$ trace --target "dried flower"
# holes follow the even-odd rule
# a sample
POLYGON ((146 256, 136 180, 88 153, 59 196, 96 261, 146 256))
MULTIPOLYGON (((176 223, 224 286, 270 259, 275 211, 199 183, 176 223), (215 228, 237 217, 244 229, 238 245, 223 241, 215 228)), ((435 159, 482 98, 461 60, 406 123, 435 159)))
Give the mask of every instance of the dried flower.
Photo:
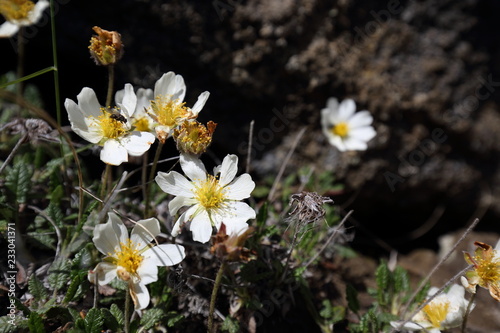
POLYGON ((475 293, 477 285, 481 287, 489 290, 490 294, 496 301, 500 301, 500 256, 498 252, 500 248, 500 240, 494 249, 490 245, 480 242, 473 242, 477 247, 473 256, 466 252, 464 255, 466 261, 474 266, 472 270, 467 272, 465 277, 461 277, 461 281, 465 288, 471 293, 475 293))
POLYGON ((123 54, 123 45, 121 40, 121 36, 118 32, 114 31, 109 31, 99 28, 101 27, 94 26, 93 29, 97 34, 97 36, 92 36, 90 42, 89 50, 92 58, 93 58, 97 65, 101 65, 105 66, 113 64, 120 60, 123 54))
POLYGON ((49 1, 45 0, 41 0, 35 3, 29 0, 0 0, 0 13, 4 16, 6 20, 0 27, 0 37, 9 38, 19 31, 19 28, 23 26, 29 26, 37 23, 40 19, 44 10, 49 6, 49 1))
POLYGON ((214 121, 209 121, 206 126, 196 121, 184 121, 181 126, 174 130, 173 135, 174 140, 176 141, 177 147, 180 153, 185 153, 199 155, 205 152, 208 147, 211 143, 213 134, 217 125, 214 121))
POLYGON ((315 222, 324 217, 326 212, 323 206, 326 203, 333 203, 333 200, 328 197, 321 196, 315 192, 308 192, 302 191, 301 193, 293 194, 291 197, 290 205, 294 206, 293 210, 289 214, 288 221, 298 221, 301 225, 315 222))
POLYGON ((213 245, 210 249, 210 252, 220 259, 227 261, 240 261, 247 262, 253 259, 253 252, 243 246, 247 239, 251 237, 254 231, 253 227, 245 228, 237 232, 233 231, 229 236, 226 232, 226 227, 223 222, 217 233, 213 238, 213 245))

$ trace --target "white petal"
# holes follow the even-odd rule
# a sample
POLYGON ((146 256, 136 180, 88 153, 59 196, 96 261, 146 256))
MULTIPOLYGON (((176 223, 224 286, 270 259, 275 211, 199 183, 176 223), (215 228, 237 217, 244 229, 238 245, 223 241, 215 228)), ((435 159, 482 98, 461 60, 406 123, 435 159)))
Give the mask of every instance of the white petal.
POLYGON ((196 213, 199 209, 199 205, 193 205, 193 206, 186 210, 178 219, 174 225, 171 232, 172 236, 175 237, 179 234, 187 222, 189 222, 192 217, 192 215, 196 213))
POLYGON ((103 224, 99 224, 95 226, 94 233, 93 241, 97 249, 102 253, 106 255, 112 255, 116 249, 120 248, 120 242, 122 242, 128 238, 128 233, 126 228, 123 224, 120 219, 116 214, 112 213, 108 213, 108 221, 103 224))
POLYGON ((119 105, 123 112, 124 113, 126 114, 128 118, 132 116, 134 113, 136 108, 137 102, 137 97, 131 84, 127 83, 126 85, 125 83, 124 93, 122 101, 119 105))
POLYGON ((369 111, 364 110, 366 111, 360 111, 351 116, 351 117, 348 121, 348 125, 350 129, 354 129, 355 128, 368 126, 372 124, 373 120, 373 118, 369 112, 369 111))
POLYGON ((339 111, 339 120, 343 121, 347 121, 355 112, 356 111, 356 107, 355 102, 351 99, 346 99, 341 102, 339 106, 338 113, 339 111))
POLYGON ((194 180, 205 180, 207 176, 207 173, 204 165, 200 159, 197 156, 189 154, 180 154, 180 161, 181 167, 183 171, 189 179, 194 180))
POLYGON ((248 198, 255 187, 255 184, 252 179, 250 175, 245 173, 237 178, 230 184, 226 188, 226 198, 232 200, 240 200, 248 198))
POLYGON ((206 214, 200 213, 192 219, 190 227, 190 231, 192 232, 193 240, 198 242, 205 243, 209 241, 212 234, 213 230, 211 223, 206 214))
POLYGON ((141 249, 148 245, 160 232, 160 224, 156 218, 151 218, 143 220, 138 220, 132 231, 130 238, 133 243, 139 245, 140 243, 139 249, 141 249))
POLYGON ((78 105, 82 111, 85 117, 91 116, 97 118, 102 114, 101 110, 101 106, 98 101, 97 97, 92 88, 84 87, 81 92, 77 95, 78 105))
POLYGON ((155 178, 155 180, 159 187, 165 192, 177 196, 188 197, 193 197, 193 192, 192 192, 194 188, 192 183, 179 173, 175 171, 172 171, 167 173, 159 172, 155 178))
POLYGON ((149 89, 139 88, 137 91, 137 101, 136 112, 140 110, 143 111, 145 107, 146 109, 150 106, 150 101, 154 99, 153 89, 149 89))
POLYGON ((157 266, 170 266, 175 265, 181 262, 185 257, 185 252, 184 247, 174 244, 161 244, 153 247, 144 252, 144 257, 149 257, 151 263, 157 266))
POLYGON ((147 255, 148 250, 142 254, 144 258, 143 261, 139 267, 137 271, 138 275, 140 276, 141 282, 142 284, 146 285, 150 283, 154 282, 158 280, 158 264, 157 266, 155 260, 151 258, 151 254, 149 252, 147 255))
POLYGON ((119 165, 124 162, 128 161, 127 149, 123 146, 116 139, 110 139, 105 142, 100 154, 100 159, 104 162, 111 165, 119 165))
POLYGON ((113 279, 117 277, 117 266, 111 263, 103 261, 96 266, 94 270, 94 274, 89 274, 89 281, 93 283, 96 281, 94 280, 95 276, 97 276, 97 280, 99 285, 105 285, 110 283, 113 279))
POLYGON ((49 2, 45 0, 39 0, 35 5, 35 6, 29 14, 29 20, 31 24, 30 25, 35 23, 39 21, 42 15, 44 10, 49 6, 49 2))
POLYGON ((185 206, 190 206, 196 204, 197 200, 193 198, 189 198, 181 196, 177 196, 171 200, 168 205, 170 215, 175 215, 179 209, 185 206))
POLYGON ((235 201, 230 203, 231 214, 228 216, 224 216, 224 224, 228 225, 234 222, 240 223, 240 221, 245 222, 256 217, 256 213, 254 209, 244 202, 235 201))
POLYGON ((354 139, 365 141, 367 142, 377 135, 374 129, 370 126, 365 126, 367 127, 362 127, 356 128, 349 130, 349 137, 356 138, 354 139))
MULTIPOLYGON (((246 222, 238 221, 233 221, 235 222, 230 222, 227 224, 224 222, 226 226, 226 232, 228 235, 235 234, 239 234, 249 228, 248 224, 246 222)), ((218 230, 220 227, 219 225, 219 227, 218 230)))
POLYGON ((175 73, 170 71, 170 72, 163 74, 161 78, 155 83, 154 92, 154 96, 156 97, 161 95, 163 96, 172 95, 175 85, 175 73))
POLYGON ((330 109, 326 108, 321 110, 321 123, 324 129, 330 129, 333 125, 335 123, 335 119, 331 119, 331 114, 335 112, 330 109))
POLYGON ((346 151, 360 151, 365 150, 367 149, 367 145, 365 141, 356 139, 358 138, 348 138, 343 141, 344 146, 346 151))
POLYGON ((143 284, 139 282, 140 283, 129 283, 129 285, 131 296, 135 306, 135 310, 141 310, 145 308, 149 305, 150 301, 150 298, 149 293, 147 287, 143 284))
POLYGON ((175 101, 175 99, 178 99, 179 101, 183 101, 185 96, 186 90, 186 85, 185 85, 183 77, 180 75, 176 75, 175 78, 175 82, 174 89, 173 91, 169 93, 175 101))
POLYGON ((197 101, 190 111, 192 111, 194 115, 198 115, 199 113, 203 108, 210 94, 208 91, 204 91, 198 98, 197 101))
POLYGON ((338 98, 330 97, 327 101, 326 107, 333 110, 337 110, 339 106, 338 98))
POLYGON ((0 26, 0 38, 9 38, 15 35, 19 30, 19 25, 12 23, 8 21, 6 21, 1 25, 0 26))
POLYGON ((331 145, 335 146, 338 150, 342 152, 347 150, 343 139, 342 138, 336 135, 332 135, 334 134, 330 132, 325 132, 325 136, 326 135, 328 140, 331 145))
POLYGON ((219 183, 222 187, 230 183, 234 178, 237 172, 238 158, 236 155, 229 154, 231 155, 228 155, 224 158, 219 170, 220 170, 220 174, 219 183))
POLYGON ((82 111, 74 101, 70 99, 66 99, 64 105, 68 113, 68 117, 71 124, 72 128, 77 128, 81 129, 85 131, 88 131, 87 122, 86 124, 85 118, 82 111))
POLYGON ((146 132, 133 131, 133 132, 126 136, 120 141, 127 151, 131 156, 140 156, 151 147, 155 140, 155 136, 152 133, 146 132))

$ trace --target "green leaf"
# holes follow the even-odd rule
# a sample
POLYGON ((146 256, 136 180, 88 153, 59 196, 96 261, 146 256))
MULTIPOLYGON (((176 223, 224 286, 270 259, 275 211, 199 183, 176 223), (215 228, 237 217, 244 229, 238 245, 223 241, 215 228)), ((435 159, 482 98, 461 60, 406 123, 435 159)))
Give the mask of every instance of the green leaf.
POLYGON ((359 312, 360 306, 358 298, 358 294, 356 290, 351 284, 347 284, 346 289, 346 295, 348 306, 348 308, 352 311, 357 314, 359 312))
POLYGON ((9 171, 6 177, 6 186, 15 196, 15 201, 20 204, 26 202, 26 195, 30 189, 32 185, 30 180, 33 173, 33 169, 31 165, 27 163, 20 159, 18 159, 14 165, 9 171))
POLYGON ((40 301, 44 300, 48 298, 48 293, 47 291, 40 280, 39 280, 35 274, 34 274, 29 278, 28 285, 28 289, 35 299, 35 300, 40 301))
POLYGON ((73 300, 74 297, 78 289, 83 281, 82 280, 79 274, 76 274, 70 284, 62 303, 66 304, 73 300))
POLYGON ((20 78, 6 83, 2 83, 0 84, 0 88, 3 88, 17 83, 22 82, 46 73, 52 71, 56 70, 57 69, 53 66, 51 66, 38 71, 20 78))
POLYGON ((31 312, 30 316, 29 314, 28 325, 30 333, 46 333, 43 323, 42 319, 39 314, 35 312, 31 312))
POLYGON ((144 313, 142 319, 141 317, 140 325, 146 330, 153 328, 158 321, 159 323, 164 316, 165 316, 165 312, 162 309, 158 308, 151 308, 153 309, 146 310, 144 313))
POLYGON ((122 311, 117 305, 113 303, 110 307, 110 311, 116 319, 119 324, 120 325, 124 325, 124 315, 122 311))
POLYGON ((64 287, 68 283, 70 270, 70 263, 68 259, 60 258, 53 263, 49 270, 49 274, 48 281, 52 289, 58 290, 64 287))
POLYGON ((93 309, 90 309, 86 316, 84 320, 85 326, 85 332, 88 333, 100 333, 102 329, 104 323, 104 319, 102 315, 100 310, 96 308, 91 308, 93 309))
POLYGON ((64 215, 59 207, 51 201, 45 211, 46 213, 58 227, 64 227, 64 215))
POLYGON ((167 327, 175 327, 178 323, 182 322, 185 318, 184 316, 174 311, 172 311, 167 314, 167 327))
POLYGON ((410 287, 409 278, 406 270, 400 266, 397 266, 394 271, 393 273, 394 283, 394 289, 396 293, 406 292, 410 290, 410 287))
POLYGON ((236 333, 240 332, 240 329, 239 324, 237 320, 228 316, 227 316, 221 326, 221 330, 227 332, 232 333, 236 333))
POLYGON ((112 330, 110 331, 115 332, 119 330, 122 326, 118 322, 114 315, 107 309, 102 307, 101 312, 102 316, 104 320, 104 327, 108 330, 112 330))
POLYGON ((385 261, 382 261, 380 265, 378 267, 375 273, 376 277, 376 282, 379 290, 386 290, 389 286, 390 272, 387 265, 385 261))

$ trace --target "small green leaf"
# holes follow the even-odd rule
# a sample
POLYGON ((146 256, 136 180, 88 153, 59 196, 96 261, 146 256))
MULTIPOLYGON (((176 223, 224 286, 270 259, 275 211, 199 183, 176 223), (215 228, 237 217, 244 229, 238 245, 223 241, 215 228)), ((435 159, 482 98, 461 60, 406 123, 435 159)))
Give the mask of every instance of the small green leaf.
POLYGON ((240 332, 240 329, 239 324, 237 320, 228 316, 227 316, 221 326, 221 330, 227 332, 232 333, 236 333, 240 332))
POLYGON ((40 280, 37 278, 35 274, 34 274, 29 278, 28 285, 28 289, 35 299, 35 300, 40 301, 44 300, 48 298, 48 294, 47 291, 40 280))
POLYGON ((153 328, 157 322, 161 321, 161 320, 165 315, 164 311, 162 309, 158 308, 151 308, 153 309, 146 310, 144 313, 142 319, 141 317, 140 325, 146 330, 153 328))
POLYGON ((31 312, 29 316, 28 323, 29 331, 32 333, 46 333, 43 323, 42 319, 39 314, 35 312, 31 312))
POLYGON ((123 312, 117 305, 113 303, 110 307, 110 311, 116 319, 119 324, 120 325, 124 325, 124 316, 123 312))
POLYGON ((76 293, 82 282, 82 280, 79 274, 76 274, 70 284, 62 303, 66 304, 73 300, 74 297, 76 293))
POLYGON ((91 308, 93 309, 90 309, 86 316, 84 320, 85 326, 85 332, 88 333, 100 333, 102 329, 104 323, 104 319, 102 315, 100 310, 96 308, 91 308))
POLYGON ((121 327, 123 325, 120 325, 114 315, 107 309, 102 307, 101 312, 102 316, 104 320, 104 327, 108 330, 110 330, 114 332, 118 331, 121 327))
POLYGON ((172 311, 167 314, 167 327, 174 327, 179 323, 185 319, 186 318, 182 315, 174 311, 172 311))
POLYGON ((6 186, 9 190, 13 192, 15 196, 15 201, 20 204, 26 202, 26 196, 32 185, 30 180, 33 173, 33 169, 31 165, 27 163, 20 159, 18 159, 14 165, 9 171, 6 177, 6 186))
POLYGON ((410 290, 410 286, 409 279, 407 272, 407 271, 400 266, 397 266, 394 271, 393 273, 394 283, 394 289, 396 293, 406 292, 410 290))
POLYGON ((346 295, 348 306, 348 308, 352 311, 357 314, 359 312, 360 306, 358 298, 358 294, 356 290, 351 284, 347 284, 346 289, 346 295))
POLYGON ((49 274, 48 281, 51 288, 58 290, 65 286, 68 283, 70 270, 70 263, 68 259, 60 258, 53 263, 49 270, 49 274))

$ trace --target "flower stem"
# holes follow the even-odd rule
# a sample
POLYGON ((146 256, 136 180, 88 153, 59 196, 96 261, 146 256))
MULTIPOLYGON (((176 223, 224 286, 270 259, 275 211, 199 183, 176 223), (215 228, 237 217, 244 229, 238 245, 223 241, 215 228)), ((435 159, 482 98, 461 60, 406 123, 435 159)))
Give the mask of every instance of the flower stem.
POLYGON ((208 319, 208 328, 207 332, 210 333, 214 333, 215 331, 213 325, 213 317, 215 309, 215 306, 218 290, 221 284, 222 277, 226 266, 226 262, 222 261, 221 265, 217 273, 213 288, 211 297, 210 304, 208 319))
MULTIPOLYGON (((24 27, 20 27, 17 36, 18 37, 17 42, 17 53, 18 57, 17 70, 17 77, 18 79, 23 77, 24 75, 24 62, 25 50, 24 43, 25 45, 24 32, 24 27)), ((18 83, 17 82, 16 93, 19 99, 21 99, 23 94, 24 86, 24 82, 22 81, 18 83)))
POLYGON ((468 316, 470 313, 472 309, 472 306, 476 295, 477 294, 473 293, 469 301, 466 311, 465 311, 462 323, 461 332, 464 333, 466 332, 466 329, 468 316))
POLYGON ((110 107, 112 102, 114 85, 114 66, 115 65, 111 64, 107 66, 108 68, 108 86, 106 102, 106 107, 110 107))
POLYGON ((152 182, 155 175, 156 169, 161 154, 162 146, 163 148, 163 143, 159 142, 157 148, 153 162, 150 172, 148 182, 146 188, 145 196, 144 201, 145 199, 144 206, 145 204, 144 214, 144 218, 147 218, 149 215, 149 207, 150 209, 149 199, 152 182))
POLYGON ((100 196, 99 196, 102 201, 100 205, 101 210, 102 209, 106 196, 106 192, 111 183, 111 165, 108 164, 107 163, 101 179, 101 185, 100 196))
POLYGON ((131 298, 130 293, 130 288, 126 288, 125 304, 124 315, 124 331, 125 333, 129 333, 130 329, 130 320, 129 315, 130 311, 130 307, 131 301, 130 303, 131 298))

